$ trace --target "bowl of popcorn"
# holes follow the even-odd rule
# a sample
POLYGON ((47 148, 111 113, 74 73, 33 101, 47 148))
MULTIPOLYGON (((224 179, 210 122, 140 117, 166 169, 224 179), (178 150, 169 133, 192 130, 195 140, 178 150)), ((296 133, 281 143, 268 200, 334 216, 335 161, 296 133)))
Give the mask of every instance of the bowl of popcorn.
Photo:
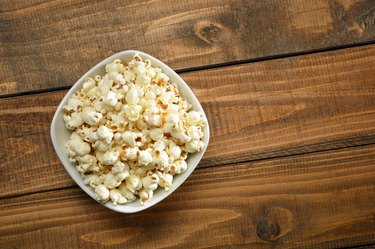
POLYGON ((193 171, 203 156, 209 141, 209 129, 207 119, 202 107, 192 91, 180 76, 161 61, 143 52, 130 50, 115 54, 96 65, 75 83, 60 103, 53 118, 51 126, 51 139, 56 152, 66 170, 77 184, 91 197, 110 209, 124 213, 138 212, 154 205, 168 196, 182 184, 193 171))

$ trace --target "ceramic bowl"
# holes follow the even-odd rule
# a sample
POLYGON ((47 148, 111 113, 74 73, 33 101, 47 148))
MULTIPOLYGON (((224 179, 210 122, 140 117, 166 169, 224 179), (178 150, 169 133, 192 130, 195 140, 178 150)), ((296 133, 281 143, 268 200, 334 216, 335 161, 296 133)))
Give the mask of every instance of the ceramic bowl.
POLYGON ((51 128, 51 137, 54 148, 59 158, 66 170, 76 183, 81 188, 91 197, 106 207, 115 211, 123 213, 132 213, 144 210, 156 204, 164 199, 174 192, 189 176, 194 170, 202 158, 205 152, 209 142, 210 133, 207 118, 201 105, 193 92, 181 77, 171 68, 159 60, 143 52, 132 50, 127 50, 113 55, 105 59, 99 63, 82 76, 72 87, 65 96, 57 108, 52 121, 51 128), (84 81, 88 77, 92 77, 96 75, 105 75, 105 66, 116 59, 120 59, 125 62, 131 60, 137 52, 143 59, 149 59, 154 67, 160 67, 163 72, 169 76, 170 81, 177 84, 181 96, 185 98, 188 102, 192 104, 194 110, 202 112, 207 125, 204 127, 204 149, 197 153, 189 154, 187 161, 187 171, 174 177, 173 186, 169 191, 159 188, 155 191, 153 199, 143 205, 139 203, 139 198, 133 202, 122 205, 114 205, 109 201, 105 203, 100 202, 96 197, 94 191, 91 187, 84 184, 83 179, 73 163, 70 162, 66 151, 66 144, 70 137, 71 131, 67 130, 64 123, 63 118, 64 113, 63 108, 67 103, 69 98, 76 92, 81 89, 84 81))

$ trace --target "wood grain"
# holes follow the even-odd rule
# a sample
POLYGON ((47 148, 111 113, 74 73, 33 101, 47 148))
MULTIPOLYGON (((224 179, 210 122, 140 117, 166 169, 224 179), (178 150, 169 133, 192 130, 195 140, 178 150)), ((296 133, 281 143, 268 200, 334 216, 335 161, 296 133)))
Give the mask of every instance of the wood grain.
POLYGON ((374 41, 375 35, 375 7, 372 0, 318 0, 313 2, 302 0, 286 0, 282 1, 270 0, 248 0, 234 1, 230 0, 186 1, 163 0, 143 1, 130 0, 126 1, 76 1, 70 0, 44 1, 24 1, 2 0, 0 7, 0 94, 5 95, 72 85, 82 75, 95 64, 114 53, 129 49, 138 49, 156 56, 176 69, 184 69, 278 55, 322 49, 351 44, 374 41))
POLYGON ((165 200, 150 209, 140 213, 126 215, 113 212, 100 205, 77 188, 35 194, 0 200, 0 248, 7 248, 138 248, 332 248, 361 245, 375 243, 375 145, 370 145, 324 152, 212 168, 198 169, 190 177, 178 190, 165 200))
MULTIPOLYGON (((209 147, 199 167, 203 167, 318 151, 371 143, 375 143, 375 62, 375 45, 318 54, 222 68, 181 74, 192 88, 202 103, 208 117, 211 129, 211 138, 209 147)), ((54 152, 50 141, 49 128, 52 116, 65 91, 59 91, 20 97, 0 99, 0 176, 8 181, 0 181, 1 197, 72 186, 73 182, 60 164, 54 152)))

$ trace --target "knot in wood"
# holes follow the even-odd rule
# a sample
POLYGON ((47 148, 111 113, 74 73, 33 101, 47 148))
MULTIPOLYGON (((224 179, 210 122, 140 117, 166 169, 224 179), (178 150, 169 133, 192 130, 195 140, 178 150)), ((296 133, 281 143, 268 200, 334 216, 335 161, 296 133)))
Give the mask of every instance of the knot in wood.
POLYGON ((214 23, 206 20, 207 21, 202 21, 197 23, 194 28, 194 33, 201 39, 210 44, 218 42, 221 38, 219 37, 223 36, 221 34, 223 30, 223 26, 222 25, 218 23, 214 23))
POLYGON ((266 241, 272 241, 276 240, 279 236, 280 232, 280 227, 272 221, 269 219, 263 219, 257 223, 257 227, 256 229, 257 235, 261 240, 266 241))
POLYGON ((218 36, 221 30, 221 28, 213 24, 209 24, 211 25, 202 28, 201 31, 202 35, 208 40, 215 40, 218 36))

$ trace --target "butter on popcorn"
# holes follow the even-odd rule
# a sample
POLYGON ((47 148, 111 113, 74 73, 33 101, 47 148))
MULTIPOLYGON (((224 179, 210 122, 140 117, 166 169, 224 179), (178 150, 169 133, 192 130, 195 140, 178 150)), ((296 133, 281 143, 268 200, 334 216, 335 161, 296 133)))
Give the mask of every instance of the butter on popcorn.
POLYGON ((93 188, 98 199, 103 202, 111 201, 115 205, 122 205, 134 201, 139 197, 140 204, 144 204, 152 199, 156 189, 163 188, 166 192, 173 187, 173 179, 175 175, 184 173, 187 169, 186 161, 188 154, 202 151, 204 146, 202 129, 206 125, 202 113, 190 109, 191 105, 180 95, 176 85, 170 82, 169 77, 159 68, 153 67, 150 60, 143 61, 139 55, 135 55, 132 60, 126 63, 119 60, 115 60, 106 66, 106 74, 93 76, 86 79, 83 84, 83 88, 72 96, 64 108, 65 113, 63 119, 67 128, 73 132, 66 146, 70 161, 76 164, 77 170, 81 173, 85 184, 93 188))

